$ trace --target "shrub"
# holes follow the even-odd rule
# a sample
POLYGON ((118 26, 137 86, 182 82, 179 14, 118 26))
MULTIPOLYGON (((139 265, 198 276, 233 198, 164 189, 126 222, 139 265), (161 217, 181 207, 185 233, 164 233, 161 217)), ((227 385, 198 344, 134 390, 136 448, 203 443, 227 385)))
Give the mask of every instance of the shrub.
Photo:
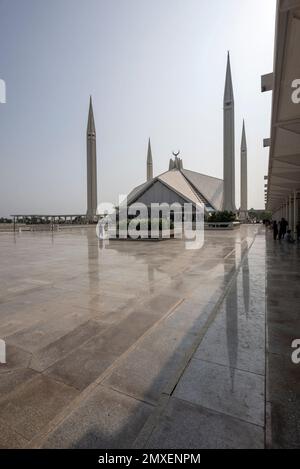
POLYGON ((227 222, 233 222, 236 220, 236 216, 233 212, 223 211, 219 211, 211 214, 207 217, 206 216, 206 221, 209 222, 214 223, 214 222, 218 223, 227 222))

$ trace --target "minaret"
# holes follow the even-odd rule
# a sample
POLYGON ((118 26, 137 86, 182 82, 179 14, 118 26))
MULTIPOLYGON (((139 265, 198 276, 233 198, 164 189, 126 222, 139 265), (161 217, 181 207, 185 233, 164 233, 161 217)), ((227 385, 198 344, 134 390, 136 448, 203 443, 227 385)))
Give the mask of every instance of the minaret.
POLYGON ((223 209, 232 212, 236 212, 235 199, 235 134, 234 111, 234 99, 232 81, 229 52, 228 51, 226 78, 224 96, 224 133, 223 137, 224 153, 223 169, 224 173, 223 209))
POLYGON ((147 161, 147 181, 149 181, 153 179, 153 166, 152 155, 150 137, 148 143, 147 161))
POLYGON ((246 220, 248 217, 248 212, 247 189, 247 147, 245 127, 245 122, 243 121, 242 137, 241 144, 241 195, 240 218, 242 220, 246 220))
POLYGON ((96 214, 97 208, 97 166, 96 143, 96 132, 94 119, 92 102, 92 98, 90 96, 89 113, 88 117, 87 134, 87 217, 89 221, 92 221, 96 214))

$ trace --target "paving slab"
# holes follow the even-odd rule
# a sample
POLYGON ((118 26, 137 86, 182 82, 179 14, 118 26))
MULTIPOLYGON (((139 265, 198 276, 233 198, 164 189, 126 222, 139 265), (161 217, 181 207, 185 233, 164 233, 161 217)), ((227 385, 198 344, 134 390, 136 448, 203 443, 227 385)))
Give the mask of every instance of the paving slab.
POLYGON ((131 448, 137 436, 153 409, 150 405, 136 400, 130 397, 112 390, 108 390, 99 385, 88 398, 83 400, 76 410, 59 425, 46 439, 43 443, 43 448, 64 448, 97 449, 126 449, 131 448))
POLYGON ((264 430, 260 427, 223 414, 212 411, 172 397, 169 402, 164 412, 160 418, 154 431, 146 445, 147 449, 205 449, 262 449, 264 446, 264 430))
POLYGON ((29 440, 35 436, 41 429, 61 411, 64 406, 72 401, 78 394, 75 389, 64 385, 42 375, 39 375, 18 387, 13 391, 0 400, 0 411, 1 419, 12 429, 25 438, 29 440))
POLYGON ((31 353, 25 351, 20 348, 10 344, 6 344, 6 364, 0 364, 0 377, 8 372, 18 369, 25 369, 29 366, 31 358, 31 353))
POLYGON ((21 449, 25 447, 28 442, 27 440, 7 425, 7 423, 1 419, 0 420, 0 449, 21 449))
POLYGON ((67 314, 66 312, 59 317, 56 314, 53 318, 52 316, 47 320, 39 322, 14 334, 5 337, 6 343, 18 346, 30 353, 45 347, 51 343, 54 342, 66 334, 71 330, 86 322, 86 314, 85 312, 74 307, 67 314))
POLYGON ((264 317, 259 316, 253 317, 251 311, 246 312, 240 302, 236 302, 236 308, 232 308, 232 303, 225 301, 220 310, 214 322, 210 327, 208 331, 195 354, 195 358, 201 359, 207 361, 258 374, 265 375, 265 326, 264 317))
POLYGON ((107 326, 106 324, 101 324, 98 322, 90 320, 80 325, 62 337, 46 346, 33 353, 30 363, 30 368, 31 368, 37 371, 44 371, 55 363, 61 360, 71 352, 75 350, 96 335, 104 331, 107 326))
MULTIPOLYGON (((207 233, 204 246, 200 251, 187 251, 182 240, 171 240, 160 243, 126 242, 97 242, 94 229, 68 230, 53 234, 35 233, 1 234, 0 244, 3 254, 0 271, 0 336, 7 339, 8 364, 0 367, 1 376, 6 375, 2 383, 0 410, 7 419, 11 432, 33 441, 53 427, 53 420, 62 415, 66 420, 71 402, 74 413, 92 389, 105 379, 106 392, 125 396, 133 403, 147 400, 146 409, 159 402, 161 391, 171 383, 188 360, 206 326, 207 318, 211 315, 232 279, 239 264, 260 228, 243 226, 235 232, 207 233)), ((258 295, 259 271, 262 266, 263 243, 243 271, 246 288, 237 293, 238 301, 243 301, 248 296, 250 313, 255 306, 248 289, 253 291, 258 303, 262 298, 258 295)), ((97 399, 91 403, 89 414, 97 413, 97 399)), ((67 439, 61 445, 73 445, 73 436, 68 443, 67 439)), ((134 430, 128 444, 138 435, 134 430)), ((98 434, 105 433, 105 429, 98 428, 98 434)), ((135 404, 130 404, 129 409, 136 409, 135 404)), ((112 444, 119 439, 112 436, 112 444)), ((110 405, 105 397, 104 404, 110 405)))
POLYGON ((157 402, 161 394, 172 376, 181 370, 189 356, 191 348, 197 341, 198 333, 205 324, 214 305, 206 305, 201 308, 199 305, 187 301, 182 303, 168 316, 157 326, 144 337, 139 343, 114 369, 109 376, 105 379, 104 384, 125 393, 151 403, 157 402))
POLYGON ((1 374, 0 381, 0 400, 5 397, 19 386, 23 385, 26 382, 37 376, 36 372, 30 369, 26 368, 21 368, 19 369, 15 369, 1 374))
POLYGON ((192 359, 182 378, 175 389, 174 396, 186 401, 191 402, 206 408, 220 412, 263 427, 264 423, 264 377, 251 373, 196 359, 192 359))

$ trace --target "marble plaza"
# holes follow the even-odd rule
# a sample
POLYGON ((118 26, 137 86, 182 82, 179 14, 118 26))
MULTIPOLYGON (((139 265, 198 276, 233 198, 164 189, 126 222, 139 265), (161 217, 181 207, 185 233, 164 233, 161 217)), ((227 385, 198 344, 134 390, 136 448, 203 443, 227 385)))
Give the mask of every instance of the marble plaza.
POLYGON ((204 247, 199 251, 186 251, 182 241, 169 240, 160 242, 111 241, 109 245, 98 243, 94 228, 72 229, 56 233, 4 233, 0 235, 1 263, 0 337, 7 343, 7 364, 0 367, 0 447, 43 447, 116 448, 157 446, 159 441, 160 447, 263 447, 265 430, 265 294, 266 258, 265 233, 262 227, 244 225, 240 230, 229 232, 207 232, 204 247))
POLYGON ((109 245, 99 243, 92 228, 70 229, 55 233, 2 233, 0 237, 1 261, 0 337, 7 343, 7 365, 0 365, 0 447, 61 448, 236 448, 297 447, 299 443, 299 368, 291 360, 291 340, 300 336, 299 306, 300 300, 297 284, 300 274, 298 245, 276 244, 262 226, 244 225, 239 231, 207 232, 204 247, 199 251, 185 251, 183 242, 175 240, 156 242, 111 241, 109 245))

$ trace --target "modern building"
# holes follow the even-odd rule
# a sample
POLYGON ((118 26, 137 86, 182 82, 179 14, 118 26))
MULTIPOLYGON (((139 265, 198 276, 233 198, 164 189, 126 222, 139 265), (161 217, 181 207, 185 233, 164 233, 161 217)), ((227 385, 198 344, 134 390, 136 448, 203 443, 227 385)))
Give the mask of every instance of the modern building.
MULTIPOLYGON (((235 194, 235 131, 234 108, 234 97, 229 53, 228 52, 224 96, 224 150, 223 154, 224 180, 213 177, 196 172, 184 169, 182 160, 179 156, 181 152, 173 153, 174 158, 170 158, 168 171, 153 178, 153 163, 150 139, 148 144, 147 161, 147 181, 137 187, 128 195, 127 202, 129 206, 134 203, 143 203, 149 206, 153 203, 166 203, 170 204, 177 203, 181 205, 185 203, 204 204, 206 214, 223 210, 236 213, 235 194)), ((242 220, 247 220, 247 150, 245 124, 243 126, 241 149, 241 208, 240 213, 242 220)))
POLYGON ((174 159, 169 160, 171 169, 149 180, 135 188, 127 197, 127 202, 128 206, 137 203, 142 203, 149 206, 153 203, 167 203, 169 204, 178 203, 182 206, 186 203, 192 203, 194 206, 204 204, 205 213, 209 213, 221 210, 223 201, 223 180, 205 175, 200 173, 184 169, 182 161, 177 155, 174 159))
POLYGON ((300 39, 300 0, 279 0, 277 4, 276 31, 273 72, 262 77, 262 92, 272 91, 272 112, 270 136, 264 140, 264 146, 269 148, 269 168, 265 186, 266 208, 273 213, 273 218, 278 220, 284 217, 288 220, 290 228, 295 230, 299 219, 300 169, 300 55, 299 51, 300 39))

